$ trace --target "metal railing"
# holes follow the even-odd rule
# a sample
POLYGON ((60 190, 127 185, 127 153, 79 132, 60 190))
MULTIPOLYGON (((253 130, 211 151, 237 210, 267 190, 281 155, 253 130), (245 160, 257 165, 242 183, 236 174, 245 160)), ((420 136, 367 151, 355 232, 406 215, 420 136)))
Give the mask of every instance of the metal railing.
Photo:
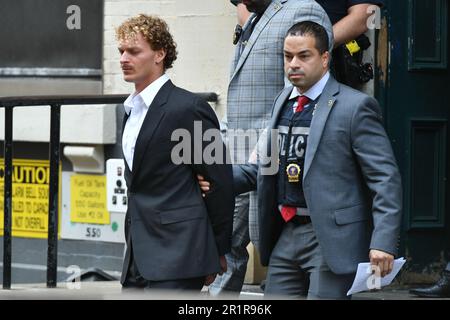
MULTIPOLYGON (((12 163, 13 157, 13 111, 15 107, 50 106, 51 111, 50 120, 50 139, 49 152, 50 168, 49 191, 48 218, 48 240, 47 263, 47 288, 55 288, 57 285, 57 252, 58 230, 58 202, 59 196, 58 192, 60 152, 60 122, 61 106, 72 105, 113 104, 115 105, 123 103, 128 95, 99 95, 95 96, 41 96, 19 97, 0 97, 0 108, 5 108, 4 164, 4 227, 3 244, 4 248, 3 253, 3 289, 11 289, 12 227, 12 173, 13 167, 12 163)), ((198 93, 199 96, 210 102, 217 102, 218 98, 217 93, 198 93)))

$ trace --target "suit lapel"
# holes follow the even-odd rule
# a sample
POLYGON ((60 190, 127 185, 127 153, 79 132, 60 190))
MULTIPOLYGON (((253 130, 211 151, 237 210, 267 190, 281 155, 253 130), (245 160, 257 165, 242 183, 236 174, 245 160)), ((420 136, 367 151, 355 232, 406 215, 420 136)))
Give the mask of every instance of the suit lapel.
POLYGON ((278 119, 285 103, 286 101, 289 97, 294 87, 290 86, 283 90, 275 101, 274 105, 271 119, 270 126, 271 129, 276 129, 278 126, 278 119))
MULTIPOLYGON (((242 46, 242 41, 239 41, 236 47, 232 64, 231 75, 233 75, 233 74, 236 69, 237 63, 239 62, 240 54, 242 46)), ((246 22, 243 27, 243 31, 251 27, 251 22, 256 16, 256 14, 252 13, 246 22)))
POLYGON ((271 150, 271 135, 272 137, 270 130, 279 128, 278 127, 278 120, 281 113, 284 105, 289 96, 292 91, 293 87, 291 86, 289 87, 284 89, 276 99, 274 103, 273 111, 270 123, 267 134, 267 151, 267 156, 271 157, 272 156, 272 152, 278 152, 278 147, 277 150, 271 150))
MULTIPOLYGON (((239 59, 231 77, 230 80, 231 81, 243 65, 256 41, 267 24, 277 12, 281 9, 283 5, 287 0, 277 0, 272 2, 266 10, 253 31, 244 50, 239 58, 239 59)), ((252 15, 245 25, 250 28, 250 22, 254 15, 252 15)))
POLYGON ((145 117, 140 131, 138 137, 136 141, 135 150, 133 159, 132 180, 139 170, 143 157, 148 145, 165 113, 163 106, 167 101, 170 93, 174 87, 174 86, 169 79, 162 87, 158 93, 155 97, 145 117))
POLYGON ((125 156, 123 152, 123 147, 122 142, 125 126, 127 121, 130 115, 125 112, 123 117, 121 135, 121 141, 120 139, 121 144, 122 148, 121 146, 122 157, 124 161, 125 167, 125 178, 127 183, 127 187, 129 187, 131 180, 131 171, 129 168, 127 161, 125 160, 125 156))
POLYGON ((123 119, 122 126, 122 136, 125 128, 125 126, 127 121, 129 117, 129 115, 125 112, 123 119))
POLYGON ((339 93, 339 84, 331 75, 320 97, 318 102, 315 107, 315 111, 311 123, 310 130, 310 134, 308 138, 308 144, 306 150, 305 160, 304 175, 303 180, 306 177, 310 167, 315 155, 330 112, 335 104, 336 98, 335 96, 339 93))

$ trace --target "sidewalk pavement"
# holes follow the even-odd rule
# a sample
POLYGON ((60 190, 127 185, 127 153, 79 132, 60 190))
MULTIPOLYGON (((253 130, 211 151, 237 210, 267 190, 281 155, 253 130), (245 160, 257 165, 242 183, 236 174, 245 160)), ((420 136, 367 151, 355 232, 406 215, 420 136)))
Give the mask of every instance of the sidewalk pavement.
MULTIPOLYGON (((105 300, 199 300, 214 300, 217 298, 211 297, 207 294, 207 288, 202 289, 202 294, 198 295, 165 293, 147 293, 137 292, 132 290, 122 291, 122 287, 118 281, 108 281, 106 282, 97 281, 93 282, 65 283, 58 283, 57 288, 47 288, 45 284, 13 284, 11 290, 4 290, 0 288, 0 300, 105 300)), ((450 298, 440 299, 419 298, 408 293, 409 288, 396 286, 389 286, 379 291, 359 293, 353 296, 353 300, 450 300, 450 298)), ((263 300, 263 292, 258 285, 245 285, 238 300, 263 300)), ((236 297, 224 297, 224 299, 236 300, 236 297)))

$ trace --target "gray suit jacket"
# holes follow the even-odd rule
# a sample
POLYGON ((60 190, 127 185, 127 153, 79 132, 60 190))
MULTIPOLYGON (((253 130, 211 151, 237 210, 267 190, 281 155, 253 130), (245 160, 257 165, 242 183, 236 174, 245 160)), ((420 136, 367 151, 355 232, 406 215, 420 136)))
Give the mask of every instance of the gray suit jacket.
MULTIPOLYGON (((331 270, 337 274, 348 274, 356 271, 357 263, 368 260, 369 249, 378 249, 396 255, 401 220, 402 200, 401 178, 388 137, 382 125, 381 111, 376 100, 362 93, 337 82, 331 76, 317 104, 311 125, 306 152, 303 179, 304 191, 313 226, 325 259, 331 270)), ((255 182, 257 170, 257 179, 261 250, 261 263, 267 265, 273 248, 279 236, 283 223, 277 207, 276 186, 276 174, 263 175, 264 166, 244 165, 234 166, 235 186, 237 192, 247 191, 255 182)), ((282 107, 293 88, 289 87, 283 90, 275 101, 270 127, 275 130, 282 107)), ((271 156, 270 148, 267 154, 263 154, 261 163, 268 163, 267 156, 271 156)), ((267 146, 271 144, 271 134, 267 139, 267 146)), ((271 151, 275 155, 279 154, 277 149, 271 151)))
MULTIPOLYGON (((240 129, 245 130, 251 129, 258 130, 267 128, 270 117, 273 100, 284 87, 283 46, 285 35, 290 27, 301 21, 314 21, 324 26, 329 34, 329 38, 333 39, 331 22, 322 7, 313 0, 273 0, 255 27, 244 50, 240 53, 242 45, 240 41, 236 47, 234 58, 231 64, 230 80, 228 88, 227 101, 227 123, 229 130, 227 139, 231 140, 234 134, 232 130, 240 129)), ((234 161, 241 163, 246 162, 257 138, 247 144, 233 147, 231 151, 234 161)), ((256 205, 250 205, 250 238, 255 242, 258 238, 256 222, 254 218, 256 214, 256 205)), ((252 15, 243 28, 247 30, 254 15, 252 15)), ((329 48, 333 47, 332 40, 329 48)))

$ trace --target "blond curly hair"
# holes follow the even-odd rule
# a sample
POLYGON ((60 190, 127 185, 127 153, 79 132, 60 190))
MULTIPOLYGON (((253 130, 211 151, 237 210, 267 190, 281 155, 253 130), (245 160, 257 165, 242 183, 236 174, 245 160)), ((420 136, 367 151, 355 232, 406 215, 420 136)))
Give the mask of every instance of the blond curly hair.
POLYGON ((164 66, 166 70, 173 66, 173 62, 177 59, 177 54, 176 45, 170 32, 167 23, 159 17, 150 15, 140 14, 139 15, 128 19, 116 29, 116 39, 119 41, 127 41, 131 39, 135 39, 140 32, 150 45, 152 50, 164 50, 166 54, 164 61, 164 66))

